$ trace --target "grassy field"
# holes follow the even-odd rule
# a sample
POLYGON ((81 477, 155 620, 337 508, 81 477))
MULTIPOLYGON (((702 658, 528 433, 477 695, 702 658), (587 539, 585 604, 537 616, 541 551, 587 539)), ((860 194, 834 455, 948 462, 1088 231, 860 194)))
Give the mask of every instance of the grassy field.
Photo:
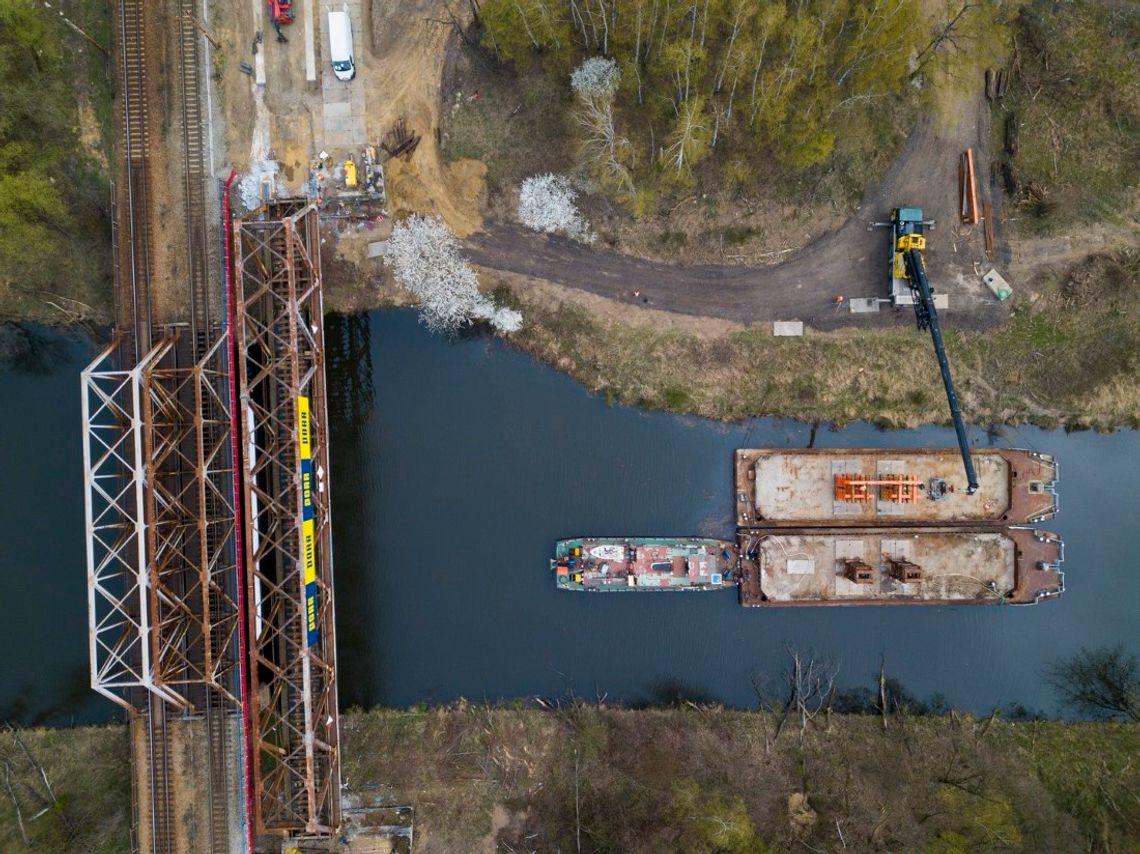
POLYGON ((18 735, 28 750, 24 753, 7 732, 0 732, 0 759, 9 770, 10 789, 0 789, 0 852, 129 852, 130 798, 128 731, 122 726, 69 728, 21 730, 18 735), (28 844, 24 844, 13 805, 12 792, 20 799, 28 844), (41 766, 51 787, 50 794, 44 786, 37 767, 27 762, 28 755, 41 766), (42 809, 46 812, 32 820, 42 809))
POLYGON ((769 850, 1048 851, 1125 850, 1140 838, 1140 808, 1133 796, 1140 784, 1140 771, 1130 759, 1140 751, 1140 728, 1134 725, 983 721, 957 714, 935 717, 844 715, 818 716, 803 727, 794 715, 780 728, 780 713, 737 712, 696 705, 636 712, 575 704, 550 711, 491 709, 461 703, 452 707, 415 711, 382 710, 348 715, 343 730, 345 773, 350 781, 376 783, 388 803, 414 804, 419 851, 527 850, 760 852, 769 850))
MULTIPOLYGON (((1113 723, 1010 722, 958 714, 924 716, 898 711, 884 719, 875 714, 817 714, 805 723, 795 713, 735 711, 683 701, 671 708, 622 710, 573 703, 549 708, 492 708, 460 702, 448 707, 347 712, 342 718, 343 775, 352 791, 369 793, 386 804, 415 806, 416 850, 430 852, 497 850, 752 852, 777 850, 1038 851, 1125 851, 1140 842, 1140 766, 1140 725, 1113 723)), ((105 852, 128 851, 130 790, 126 728, 114 727, 20 730, 20 737, 48 777, 55 800, 44 794, 38 773, 15 761, 11 781, 21 800, 29 846, 23 843, 9 795, 0 795, 0 851, 105 852)), ((10 760, 17 752, 5 737, 1 757, 10 760)))
MULTIPOLYGON (((910 328, 808 332, 804 338, 774 338, 768 325, 704 336, 668 327, 668 318, 636 324, 594 315, 571 295, 561 299, 516 282, 498 287, 497 296, 520 306, 528 322, 511 342, 565 371, 615 402, 730 419, 764 415, 839 422, 866 420, 884 427, 906 427, 949 420, 937 363, 927 335, 910 328)), ((1088 259, 1069 269, 1042 277, 1016 304, 1010 321, 996 331, 947 331, 947 349, 967 419, 976 424, 1034 423, 1040 426, 1103 429, 1140 424, 1140 250, 1125 250, 1088 259)))

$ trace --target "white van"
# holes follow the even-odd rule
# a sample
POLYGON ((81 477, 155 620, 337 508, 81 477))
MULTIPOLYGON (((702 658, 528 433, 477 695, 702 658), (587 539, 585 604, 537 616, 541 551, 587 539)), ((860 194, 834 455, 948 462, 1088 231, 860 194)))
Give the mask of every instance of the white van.
POLYGON ((339 80, 346 81, 352 80, 355 76, 356 71, 353 58, 353 46, 350 16, 346 11, 329 11, 328 16, 328 25, 331 63, 335 75, 339 80))

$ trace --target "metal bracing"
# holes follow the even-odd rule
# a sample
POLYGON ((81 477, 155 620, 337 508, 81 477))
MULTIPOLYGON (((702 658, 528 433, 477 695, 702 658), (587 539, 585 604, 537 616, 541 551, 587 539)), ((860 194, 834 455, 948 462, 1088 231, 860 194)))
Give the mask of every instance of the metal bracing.
POLYGON ((200 358, 188 364, 190 344, 181 340, 165 359, 143 371, 143 411, 147 514, 147 553, 150 559, 152 631, 151 646, 157 681, 191 704, 190 685, 210 685, 236 704, 236 571, 233 540, 234 526, 230 481, 232 468, 225 337, 218 337, 200 358))
POLYGON ((242 410, 243 490, 250 642, 250 695, 258 833, 332 834, 340 821, 338 737, 323 334, 317 209, 305 199, 275 201, 236 223, 237 288, 236 317, 238 374, 242 410))
POLYGON ((143 371, 169 351, 170 342, 160 342, 140 363, 126 370, 120 365, 133 363, 133 340, 121 334, 82 372, 84 436, 85 496, 90 670, 93 689, 131 710, 146 699, 140 691, 151 692, 173 703, 179 699, 156 681, 150 639, 152 623, 146 541, 143 399, 143 371))

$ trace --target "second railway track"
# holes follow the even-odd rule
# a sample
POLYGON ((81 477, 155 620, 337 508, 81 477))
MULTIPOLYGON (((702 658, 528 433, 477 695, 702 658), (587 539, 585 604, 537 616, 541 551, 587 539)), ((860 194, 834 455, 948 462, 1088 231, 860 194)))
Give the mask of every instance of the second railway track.
POLYGON ((179 0, 179 46, 183 132, 184 176, 187 259, 187 274, 189 279, 191 332, 198 357, 207 349, 211 332, 212 316, 210 308, 208 214, 206 199, 206 186, 209 179, 205 155, 204 114, 201 101, 200 35, 194 0, 179 0))

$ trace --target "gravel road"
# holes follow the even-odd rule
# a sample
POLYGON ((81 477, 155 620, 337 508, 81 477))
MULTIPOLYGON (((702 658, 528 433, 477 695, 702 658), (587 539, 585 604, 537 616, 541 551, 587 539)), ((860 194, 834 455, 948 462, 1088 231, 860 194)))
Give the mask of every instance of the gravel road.
MULTIPOLYGON (((989 193, 989 111, 980 91, 975 99, 962 99, 958 114, 950 119, 924 116, 878 188, 872 191, 859 211, 836 231, 823 235, 782 263, 768 267, 664 264, 574 242, 562 237, 536 234, 514 224, 497 224, 469 238, 465 246, 469 258, 480 267, 527 275, 617 299, 679 313, 718 317, 746 323, 776 320, 800 320, 820 330, 848 325, 869 326, 913 322, 913 313, 886 307, 877 314, 853 314, 835 309, 834 298, 885 297, 889 240, 885 229, 867 230, 870 222, 887 220, 891 207, 917 205, 940 224, 928 237, 927 267, 936 290, 950 296, 944 324, 961 328, 988 328, 1002 321, 1007 310, 994 300, 974 272, 973 263, 985 263, 980 225, 969 230, 958 227, 958 157, 965 148, 973 146, 979 171, 979 197, 989 193)), ((993 190, 995 208, 1001 202, 993 190)))

